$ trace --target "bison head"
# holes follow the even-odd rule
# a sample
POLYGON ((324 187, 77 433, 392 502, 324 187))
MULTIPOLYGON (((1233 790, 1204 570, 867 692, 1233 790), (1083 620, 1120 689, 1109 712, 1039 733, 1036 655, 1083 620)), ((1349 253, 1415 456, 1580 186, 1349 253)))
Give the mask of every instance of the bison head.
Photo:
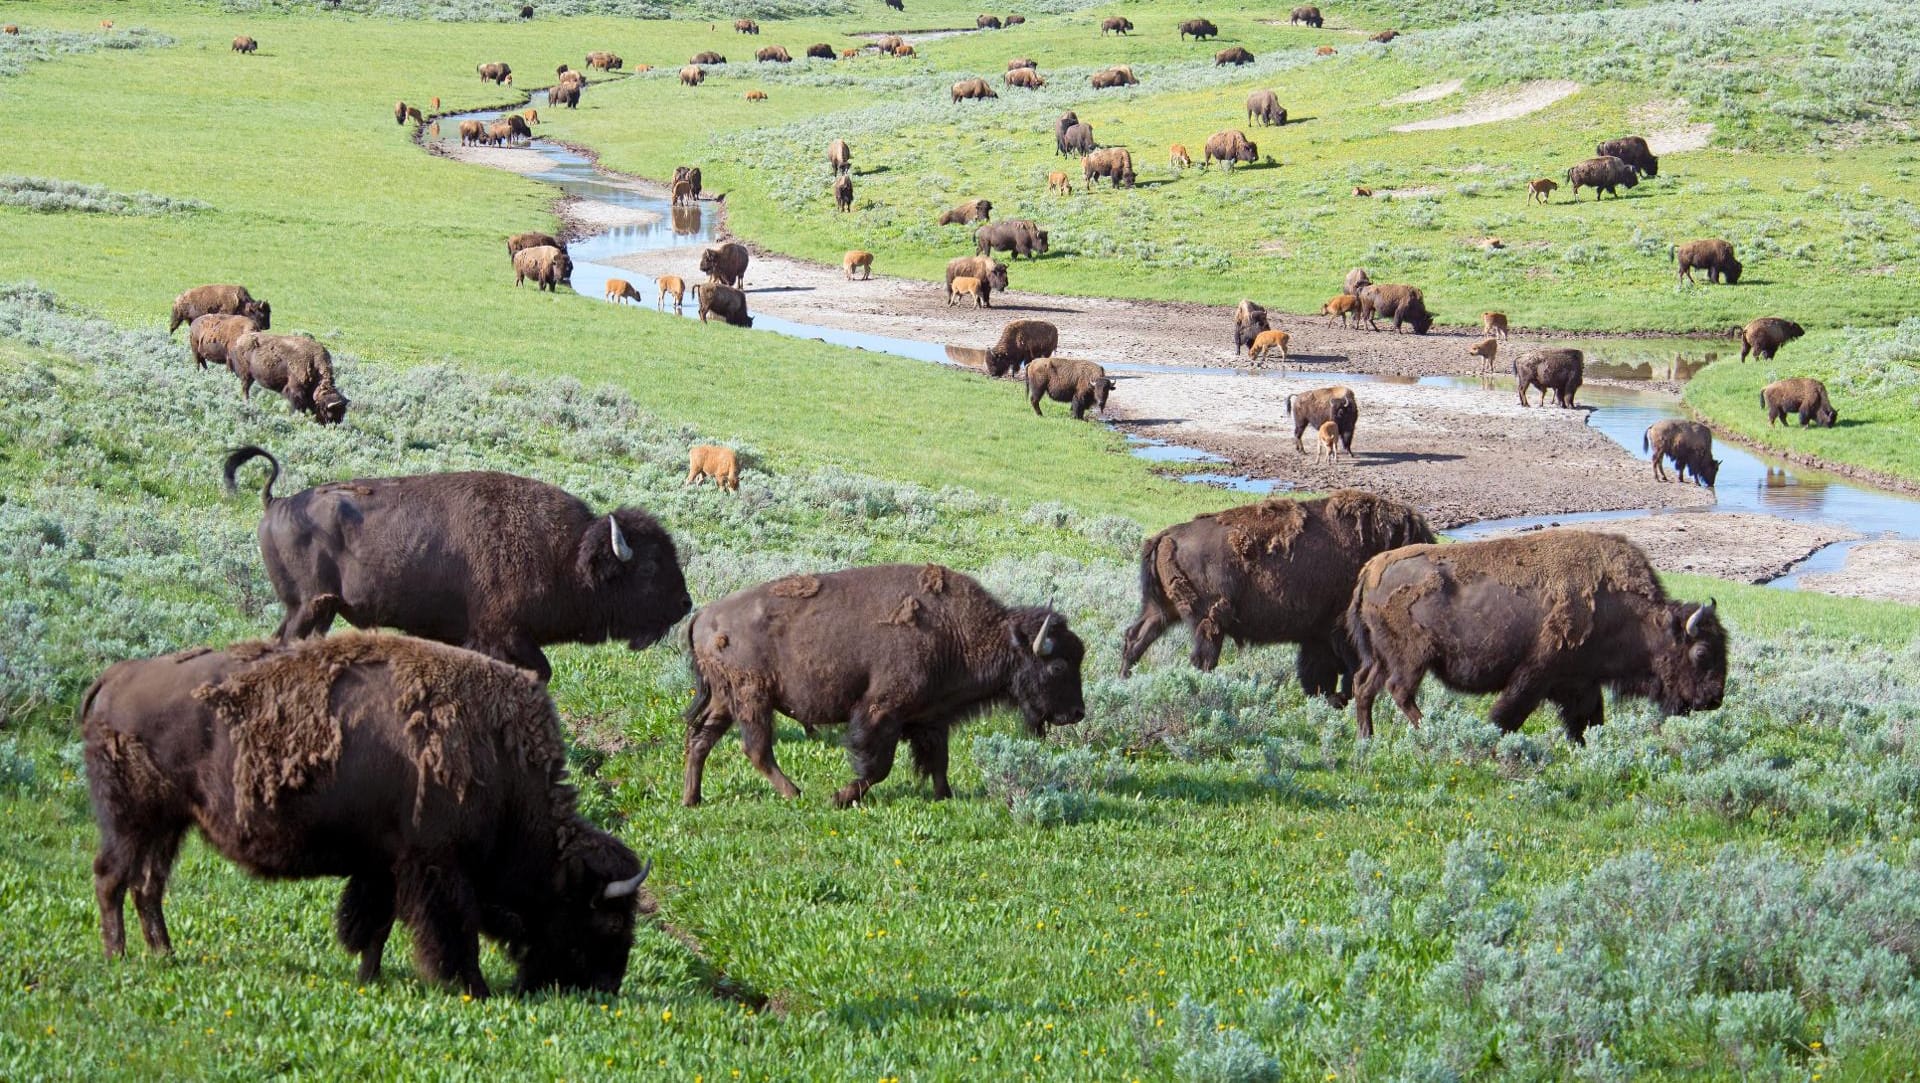
POLYGON ((1740 261, 1730 257, 1723 271, 1724 277, 1729 285, 1738 284, 1743 269, 1740 261))
POLYGON ((1820 426, 1830 428, 1837 422, 1837 410, 1829 403, 1823 403, 1815 413, 1815 420, 1820 426))
POLYGON ((1236 155, 1237 160, 1251 164, 1258 160, 1257 144, 1248 140, 1236 155))
POLYGON ((258 330, 270 330, 270 304, 264 300, 251 300, 243 304, 241 314, 253 319, 258 330))
POLYGON ((1046 230, 1037 230, 1037 239, 1034 245, 1034 250, 1041 253, 1045 253, 1049 251, 1049 232, 1046 230))
POLYGON ((1008 279, 1006 266, 995 261, 987 277, 994 290, 1005 291, 1008 287, 1008 279))
POLYGON ((1114 381, 1107 377, 1100 377, 1093 381, 1092 387, 1095 405, 1098 411, 1103 415, 1109 396, 1114 385, 1114 381))
POLYGON ((617 992, 627 969, 642 886, 650 870, 621 841, 577 818, 571 828, 580 833, 553 873, 555 891, 545 912, 525 915, 519 935, 506 938, 518 967, 516 987, 522 993, 554 988, 566 991, 617 992))
POLYGON ((1709 488, 1714 487, 1718 470, 1721 465, 1721 460, 1708 458, 1705 462, 1700 464, 1693 470, 1696 481, 1703 482, 1709 488))
POLYGON ((329 381, 321 383, 315 390, 312 402, 312 410, 316 419, 323 425, 334 425, 342 422, 351 402, 329 381))
POLYGON ((594 598, 607 638, 625 638, 631 649, 642 650, 657 642, 693 608, 672 536, 646 512, 636 508, 622 508, 607 516, 593 519, 582 534, 577 547, 576 568, 583 589, 594 598))
POLYGON ((570 280, 574 267, 569 255, 562 249, 554 259, 552 264, 554 276, 557 281, 565 282, 570 280))
POLYGON ((1683 603, 1668 603, 1664 628, 1653 633, 1666 641, 1649 644, 1657 690, 1653 696, 1667 714, 1685 714, 1695 710, 1718 709, 1723 699, 1727 673, 1727 636, 1716 615, 1717 603, 1710 599, 1705 606, 1683 603))
POLYGON ((1083 641, 1068 628, 1064 618, 1049 607, 1031 607, 1011 612, 1007 622, 1007 634, 1014 661, 1009 685, 1012 697, 1021 710, 1026 728, 1036 736, 1043 733, 1047 725, 1072 725, 1084 718, 1085 710, 1081 680, 1081 665, 1084 655, 1083 641))
POLYGON ((1417 335, 1427 335, 1434 321, 1433 316, 1422 306, 1407 315, 1408 322, 1417 335))

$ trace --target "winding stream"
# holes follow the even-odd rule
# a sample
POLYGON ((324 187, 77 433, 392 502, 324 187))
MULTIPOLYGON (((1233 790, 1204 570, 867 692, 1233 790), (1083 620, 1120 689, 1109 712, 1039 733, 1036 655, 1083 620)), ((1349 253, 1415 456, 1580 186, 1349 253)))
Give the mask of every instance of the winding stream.
MULTIPOLYGON (((1827 545, 1771 584, 1792 589, 1802 574, 1838 569, 1859 542, 1889 538, 1920 540, 1920 499, 1893 493, 1763 455, 1724 441, 1715 443, 1721 461, 1713 511, 1754 513, 1797 521, 1842 524, 1861 534, 1861 539, 1827 545)), ((672 208, 667 201, 614 183, 583 154, 537 139, 530 147, 550 164, 548 169, 528 175, 567 195, 653 215, 649 224, 615 226, 567 244, 575 265, 571 285, 580 296, 601 299, 608 278, 627 278, 650 306, 656 303, 654 284, 604 262, 637 252, 676 247, 699 248, 715 241, 714 216, 695 208, 672 208)), ((1571 343, 1588 351, 1589 374, 1617 379, 1686 379, 1711 359, 1698 341, 1597 340, 1571 343)), ((1588 385, 1579 393, 1589 424, 1635 455, 1641 455, 1642 434, 1654 421, 1685 416, 1676 396, 1621 387, 1588 385)), ((755 329, 932 362, 978 366, 980 350, 806 324, 754 312, 755 329)), ((1202 451, 1131 437, 1136 455, 1160 462, 1194 464, 1183 479, 1253 493, 1269 492, 1285 484, 1209 469, 1226 461, 1202 451)), ((1491 388, 1510 395, 1510 379, 1459 376, 1394 377, 1314 370, 1310 377, 1315 387, 1332 379, 1352 383, 1394 382, 1446 387, 1491 388)), ((1638 510, 1486 520, 1447 531, 1453 537, 1469 539, 1519 527, 1601 521, 1649 514, 1638 510)), ((1284 373, 1266 372, 1250 376, 1245 369, 1111 364, 1110 372, 1165 371, 1236 378, 1288 379, 1284 373)), ((457 146, 460 120, 492 121, 500 111, 440 116, 440 144, 457 146)), ((683 315, 695 319, 696 308, 690 297, 683 315)), ((531 105, 544 107, 544 93, 536 93, 531 105)))

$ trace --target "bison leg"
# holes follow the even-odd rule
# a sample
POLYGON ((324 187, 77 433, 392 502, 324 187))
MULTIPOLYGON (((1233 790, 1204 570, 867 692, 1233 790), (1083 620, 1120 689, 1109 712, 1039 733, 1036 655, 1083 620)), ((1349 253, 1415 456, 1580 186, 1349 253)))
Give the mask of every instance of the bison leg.
POLYGON ((1537 708, 1545 697, 1541 689, 1533 682, 1523 677, 1516 677, 1496 699, 1490 711, 1489 720, 1504 732, 1517 732, 1537 708))
POLYGON ((283 643, 288 643, 301 639, 325 635, 338 614, 343 601, 339 595, 331 593, 322 593, 301 603, 287 606, 287 612, 276 634, 276 638, 283 643))
POLYGON ((468 995, 478 999, 491 995, 479 964, 479 932, 478 905, 470 882, 455 863, 415 857, 396 870, 398 913, 412 931, 416 966, 432 982, 458 981, 468 995))
POLYGON ((1604 703, 1600 688, 1596 685, 1590 685, 1573 691, 1559 694, 1552 698, 1560 713, 1564 730, 1569 741, 1576 745, 1585 745, 1585 733, 1590 727, 1600 725, 1603 721, 1604 703))
POLYGON ((1360 740, 1371 740, 1374 735, 1372 710, 1374 701, 1384 685, 1381 669, 1377 663, 1369 663, 1356 674, 1354 685, 1354 704, 1356 716, 1357 736, 1360 740))
POLYGON ((103 841, 94 863, 96 897, 101 917, 103 947, 106 956, 110 959, 123 955, 125 948, 124 902, 135 861, 131 848, 124 838, 114 838, 110 843, 106 837, 108 829, 102 826, 103 841))
POLYGON ((856 711, 849 730, 848 746, 855 779, 835 793, 833 801, 837 808, 846 808, 862 799, 873 787, 886 779, 891 773, 900 737, 899 727, 891 719, 876 711, 862 709, 856 711))
POLYGON ((151 950, 160 953, 172 953, 172 948, 162 906, 163 897, 186 825, 182 823, 165 825, 148 837, 140 852, 136 877, 133 884, 134 902, 145 940, 151 950))
POLYGON ((929 723, 912 731, 909 735, 909 748, 916 774, 932 779, 934 800, 945 800, 952 796, 948 775, 950 728, 945 725, 929 723))
POLYGON ((702 802, 701 785, 705 763, 713 747, 731 725, 731 719, 723 714, 717 717, 710 716, 701 723, 689 727, 686 743, 685 777, 683 791, 683 805, 692 808, 702 802))
POLYGON ((747 713, 738 720, 743 748, 749 762, 770 782, 781 797, 791 799, 799 796, 800 790, 781 770, 773 754, 774 736, 770 712, 762 710, 747 713))
POLYGON ((1418 728, 1424 717, 1417 704, 1417 694, 1425 674, 1424 666, 1414 671, 1408 680, 1403 681, 1390 674, 1386 682, 1387 690, 1402 713, 1413 727, 1418 728))
POLYGON ((336 910, 336 935, 344 950, 361 957, 356 979, 362 984, 371 983, 379 977, 384 952, 395 918, 395 882, 389 869, 359 873, 348 878, 336 910))
POLYGON ((1344 681, 1351 690, 1351 676, 1342 660, 1328 642, 1305 642, 1300 645, 1296 666, 1296 673, 1306 695, 1322 695, 1337 709, 1345 706, 1348 698, 1342 691, 1341 686, 1344 681))
POLYGON ((1174 616, 1159 597, 1143 597, 1141 612, 1134 623, 1124 632, 1120 676, 1124 679, 1130 676, 1131 669, 1163 634, 1174 616))

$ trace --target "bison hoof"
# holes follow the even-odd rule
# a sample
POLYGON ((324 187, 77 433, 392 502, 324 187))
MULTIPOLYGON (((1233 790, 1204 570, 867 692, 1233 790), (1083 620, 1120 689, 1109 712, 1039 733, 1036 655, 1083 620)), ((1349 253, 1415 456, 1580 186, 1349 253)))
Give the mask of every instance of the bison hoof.
POLYGON ((836 792, 832 800, 835 809, 845 809, 857 804, 863 795, 863 791, 851 786, 836 792))

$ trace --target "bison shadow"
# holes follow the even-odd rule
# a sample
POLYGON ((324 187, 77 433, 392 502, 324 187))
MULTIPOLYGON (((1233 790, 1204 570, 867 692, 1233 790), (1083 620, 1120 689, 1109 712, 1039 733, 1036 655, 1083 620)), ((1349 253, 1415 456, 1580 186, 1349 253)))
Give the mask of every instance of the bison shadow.
POLYGON ((1352 453, 1352 460, 1358 464, 1390 465, 1414 462, 1445 462, 1462 460, 1466 456, 1458 454, 1411 452, 1368 451, 1363 450, 1352 453))
POLYGON ((1001 303, 992 306, 994 310, 1029 312, 1078 314, 1084 310, 1070 307, 1054 306, 1034 303, 1016 304, 1001 303))
POLYGON ((785 285, 783 286, 761 287, 749 289, 743 289, 743 292, 753 294, 766 294, 796 292, 813 292, 817 287, 798 285, 785 285))
POLYGON ((852 175, 859 176, 867 176, 891 173, 891 166, 885 165, 879 165, 869 169, 859 170, 852 170, 852 175))

